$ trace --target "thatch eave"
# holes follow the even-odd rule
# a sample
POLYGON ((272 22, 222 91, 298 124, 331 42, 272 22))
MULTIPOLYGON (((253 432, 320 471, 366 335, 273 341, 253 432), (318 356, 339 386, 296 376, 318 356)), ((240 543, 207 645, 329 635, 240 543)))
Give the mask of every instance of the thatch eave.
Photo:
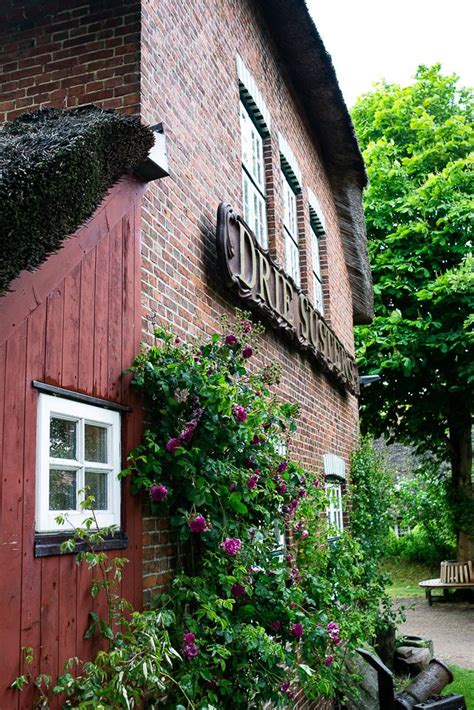
POLYGON ((351 119, 339 86, 331 58, 327 52, 306 6, 304 0, 257 0, 260 6, 280 54, 318 142, 326 169, 333 188, 344 252, 352 293, 354 324, 369 323, 373 317, 373 300, 372 281, 367 250, 367 243, 362 206, 362 192, 367 182, 364 164, 351 119))

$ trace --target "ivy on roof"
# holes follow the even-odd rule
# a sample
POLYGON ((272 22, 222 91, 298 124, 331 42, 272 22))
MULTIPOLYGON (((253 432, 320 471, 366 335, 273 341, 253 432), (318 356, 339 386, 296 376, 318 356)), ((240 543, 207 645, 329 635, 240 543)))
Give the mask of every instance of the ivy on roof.
POLYGON ((124 173, 132 171, 145 160, 154 142, 153 132, 142 124, 138 118, 91 106, 76 109, 66 110, 47 108, 23 115, 0 128, 0 293, 5 292, 13 279, 24 269, 33 270, 61 246, 62 241, 91 216, 110 188, 124 173))

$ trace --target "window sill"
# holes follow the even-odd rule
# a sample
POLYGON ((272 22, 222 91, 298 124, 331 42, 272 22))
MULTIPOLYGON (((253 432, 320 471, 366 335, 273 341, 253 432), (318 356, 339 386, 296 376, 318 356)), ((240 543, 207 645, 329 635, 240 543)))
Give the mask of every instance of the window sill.
MULTIPOLYGON (((73 550, 69 552, 62 553, 60 547, 62 543, 71 538, 71 533, 57 532, 51 533, 35 533, 34 550, 34 557, 38 558, 43 557, 66 554, 77 554, 78 552, 90 550, 85 541, 77 542, 73 550)), ((94 546, 94 549, 102 551, 110 550, 125 549, 128 547, 128 534, 118 531, 113 536, 109 535, 104 537, 104 542, 100 545, 94 546)))

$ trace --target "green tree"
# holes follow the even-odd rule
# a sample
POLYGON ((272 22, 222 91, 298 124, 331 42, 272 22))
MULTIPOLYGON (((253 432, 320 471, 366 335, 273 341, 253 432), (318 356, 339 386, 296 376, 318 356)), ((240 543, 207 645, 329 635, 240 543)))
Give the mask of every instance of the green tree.
POLYGON ((419 451, 431 451, 441 460, 450 461, 452 473, 452 494, 457 532, 458 560, 474 557, 472 463, 473 328, 474 263, 472 255, 473 134, 473 93, 466 88, 459 88, 456 75, 444 76, 438 66, 419 66, 412 85, 406 87, 382 82, 359 99, 353 111, 353 119, 367 166, 369 185, 364 199, 375 294, 375 319, 371 325, 356 328, 359 365, 363 372, 381 374, 381 381, 364 389, 361 410, 363 428, 373 434, 416 445, 419 451))

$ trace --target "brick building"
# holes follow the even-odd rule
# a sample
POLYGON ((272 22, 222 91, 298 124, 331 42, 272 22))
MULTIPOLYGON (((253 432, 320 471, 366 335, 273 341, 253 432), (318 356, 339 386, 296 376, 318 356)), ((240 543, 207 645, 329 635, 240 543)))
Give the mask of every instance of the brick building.
MULTIPOLYGON (((79 612, 86 583, 70 560, 60 559, 51 550, 41 558, 35 557, 35 535, 52 533, 46 521, 39 531, 33 480, 39 475, 35 455, 19 454, 27 421, 35 431, 39 396, 48 392, 31 386, 31 380, 125 405, 132 397, 120 373, 129 363, 141 339, 150 342, 154 322, 170 323, 181 337, 215 331, 221 315, 247 303, 268 327, 260 351, 260 362, 278 362, 282 369, 281 397, 301 403, 301 421, 292 456, 309 469, 334 474, 332 520, 342 525, 339 497, 357 428, 357 376, 353 366, 353 324, 370 321, 372 302, 361 202, 365 176, 363 163, 332 65, 302 0, 206 0, 184 3, 149 0, 7 0, 0 26, 2 48, 1 122, 40 107, 74 107, 89 104, 140 115, 149 126, 161 124, 166 146, 168 176, 143 184, 126 177, 112 190, 89 224, 80 229, 36 272, 21 275, 0 304, 0 316, 6 328, 0 346, 3 366, 21 372, 14 388, 2 379, 0 406, 17 434, 13 453, 6 423, 3 428, 2 550, 11 575, 1 595, 8 617, 0 636, 12 649, 2 672, 0 699, 8 680, 17 674, 21 646, 40 648, 37 669, 55 674, 65 657, 92 652, 80 638, 84 620, 79 612), (87 343, 68 336, 70 322, 80 322, 109 353, 103 362, 98 350, 87 362, 87 343), (240 271, 217 249, 217 231, 240 252, 240 271), (41 351, 32 356, 36 369, 24 351, 25 338, 42 339, 41 351), (19 293, 37 293, 40 282, 45 293, 24 309, 19 293), (90 245, 73 259, 65 258, 75 243, 90 245), (106 210, 111 216, 104 234, 100 225, 106 210), (64 575, 73 575, 76 584, 60 585, 64 575), (244 274, 243 258, 255 270, 244 274), (20 476, 18 459, 23 456, 25 465, 20 476), (113 339, 120 329, 120 350, 113 339), (111 326, 120 311, 120 325, 111 326)), ((143 588, 145 602, 171 578, 174 557, 165 522, 142 514, 126 490, 121 492, 121 523, 133 564, 123 590, 139 605, 143 588)), ((122 426, 122 461, 137 439, 140 423, 136 412, 131 418, 122 413, 122 423, 104 422, 103 426, 122 426)), ((65 406, 58 416, 87 422, 89 415, 65 406)), ((46 415, 52 402, 43 398, 46 415)))

